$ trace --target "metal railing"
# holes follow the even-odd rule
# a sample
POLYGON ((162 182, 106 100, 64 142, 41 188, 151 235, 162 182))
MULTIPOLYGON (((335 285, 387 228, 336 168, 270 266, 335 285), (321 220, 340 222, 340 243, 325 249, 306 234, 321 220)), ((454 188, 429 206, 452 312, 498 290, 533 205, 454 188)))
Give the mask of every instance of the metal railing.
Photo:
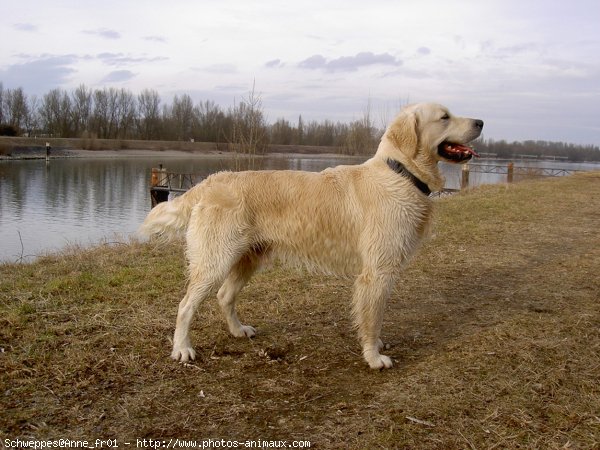
POLYGON ((549 168, 525 166, 514 166, 512 162, 505 165, 491 164, 469 164, 463 167, 468 167, 469 171, 473 172, 497 174, 504 174, 509 175, 512 170, 512 175, 535 176, 545 177, 548 176, 553 177, 570 175, 581 170, 566 169, 562 168, 549 168))

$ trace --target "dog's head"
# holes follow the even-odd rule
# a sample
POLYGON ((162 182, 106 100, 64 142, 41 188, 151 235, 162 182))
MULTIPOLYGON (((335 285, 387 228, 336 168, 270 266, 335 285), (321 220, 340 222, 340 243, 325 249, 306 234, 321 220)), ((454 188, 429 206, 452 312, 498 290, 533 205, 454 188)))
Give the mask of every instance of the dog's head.
POLYGON ((453 116, 446 107, 433 103, 420 103, 406 106, 389 126, 384 135, 378 151, 386 157, 398 160, 404 164, 418 177, 428 184, 431 190, 441 189, 443 185, 443 180, 437 168, 437 162, 442 161, 453 163, 463 163, 468 161, 474 156, 480 156, 467 144, 480 136, 483 126, 483 120, 453 116))

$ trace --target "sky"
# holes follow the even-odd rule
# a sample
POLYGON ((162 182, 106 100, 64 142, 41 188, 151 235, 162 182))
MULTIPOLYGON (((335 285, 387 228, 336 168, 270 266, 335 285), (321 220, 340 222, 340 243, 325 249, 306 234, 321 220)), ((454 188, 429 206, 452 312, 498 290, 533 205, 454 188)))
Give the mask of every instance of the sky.
POLYGON ((445 104, 454 114, 485 120, 484 137, 489 139, 558 141, 600 146, 600 2, 596 0, 342 0, 263 0, 26 0, 14 1, 2 0, 0 7, 0 81, 5 89, 22 87, 27 95, 40 97, 56 87, 70 91, 83 84, 90 88, 125 88, 136 94, 147 88, 159 92, 163 103, 170 103, 175 95, 189 94, 195 103, 211 99, 225 109, 248 97, 253 85, 269 123, 282 117, 296 123, 300 114, 303 120, 329 120, 345 122, 361 118, 368 111, 376 126, 383 128, 404 104, 427 101, 445 104))

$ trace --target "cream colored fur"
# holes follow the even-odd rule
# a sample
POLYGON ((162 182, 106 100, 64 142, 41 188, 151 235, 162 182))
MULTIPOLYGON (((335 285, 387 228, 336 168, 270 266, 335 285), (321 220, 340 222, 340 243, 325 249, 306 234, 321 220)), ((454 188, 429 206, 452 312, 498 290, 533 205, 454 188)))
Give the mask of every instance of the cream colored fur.
POLYGON ((436 165, 440 159, 436 147, 446 139, 458 144, 470 141, 480 134, 482 123, 477 127, 474 120, 451 116, 444 107, 434 104, 419 104, 405 107, 387 129, 374 156, 361 165, 334 167, 318 173, 295 171, 222 172, 214 174, 179 198, 159 205, 151 211, 139 231, 146 235, 168 236, 181 232, 186 236, 189 267, 189 283, 186 294, 179 306, 171 358, 185 362, 196 357, 189 336, 190 323, 199 304, 218 288, 217 297, 231 333, 238 337, 252 337, 257 333, 253 327, 241 324, 235 311, 236 296, 258 268, 274 257, 291 264, 303 264, 313 269, 355 277, 352 310, 365 360, 374 369, 392 367, 392 359, 379 353, 382 347, 380 333, 386 300, 402 267, 413 254, 427 230, 431 216, 432 201, 416 188, 410 180, 392 170, 385 160, 392 159, 400 162, 432 190, 440 190, 445 182, 436 165))

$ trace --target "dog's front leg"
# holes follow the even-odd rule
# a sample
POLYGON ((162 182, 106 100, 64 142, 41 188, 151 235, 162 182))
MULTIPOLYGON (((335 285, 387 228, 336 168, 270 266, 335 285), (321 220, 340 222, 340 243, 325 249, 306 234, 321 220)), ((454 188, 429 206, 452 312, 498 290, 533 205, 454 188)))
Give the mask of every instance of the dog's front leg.
POLYGON ((380 336, 385 305, 394 281, 393 276, 380 273, 373 269, 369 268, 364 270, 355 282, 353 298, 353 313, 359 337, 363 350, 363 356, 372 369, 392 368, 392 360, 387 356, 380 354, 382 343, 380 336))

